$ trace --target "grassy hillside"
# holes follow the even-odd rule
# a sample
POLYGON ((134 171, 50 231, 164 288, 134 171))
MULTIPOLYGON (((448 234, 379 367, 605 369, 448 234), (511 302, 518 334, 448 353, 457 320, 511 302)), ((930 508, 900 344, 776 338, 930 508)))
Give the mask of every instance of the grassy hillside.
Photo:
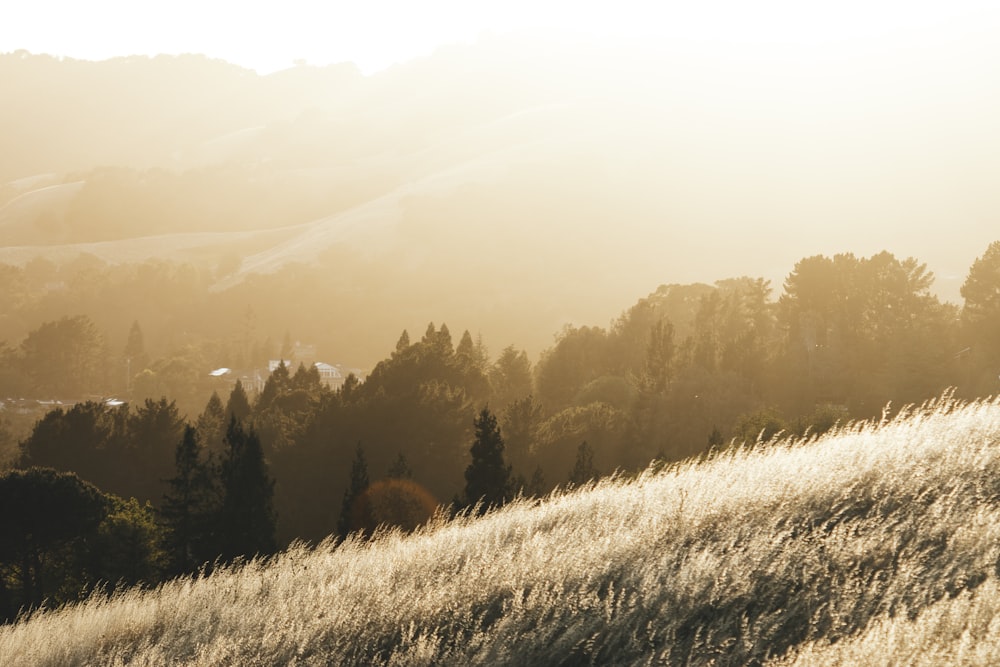
POLYGON ((965 405, 945 398, 878 424, 854 425, 810 442, 782 443, 739 451, 534 502, 520 502, 485 518, 441 524, 412 536, 386 535, 372 542, 294 549, 268 564, 254 563, 195 581, 174 581, 151 593, 128 593, 45 614, 0 631, 0 653, 8 664, 60 665, 65 664, 752 664, 800 660, 800 664, 996 664, 1000 659, 997 608, 1000 553, 1000 399, 965 405))

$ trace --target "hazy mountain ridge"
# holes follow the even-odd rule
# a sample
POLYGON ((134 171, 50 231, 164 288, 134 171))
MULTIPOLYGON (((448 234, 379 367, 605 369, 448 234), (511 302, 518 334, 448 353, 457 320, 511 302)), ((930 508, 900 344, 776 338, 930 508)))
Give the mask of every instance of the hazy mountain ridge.
POLYGON ((966 664, 971 640, 983 665, 1000 652, 992 631, 1000 507, 996 490, 1000 406, 995 399, 964 406, 944 399, 881 423, 849 426, 810 442, 740 451, 535 502, 521 502, 482 519, 438 525, 410 537, 385 535, 368 544, 321 545, 316 551, 295 548, 272 563, 219 572, 201 581, 178 580, 152 593, 127 592, 108 602, 97 599, 0 630, 0 651, 11 657, 29 656, 39 665, 124 661, 130 664, 248 662, 319 664, 646 664, 745 664, 804 653, 809 664, 889 664, 900 656, 874 640, 894 625, 907 634, 906 656, 920 664, 966 664), (957 615, 972 603, 975 617, 957 615))
MULTIPOLYGON (((875 195, 863 174, 876 178, 888 158, 906 150, 903 135, 880 132, 891 102, 905 109, 916 92, 899 88, 867 117, 863 100, 852 117, 835 116, 821 135, 814 126, 781 123, 801 73, 732 71, 713 63, 526 39, 493 39, 458 47, 364 78, 352 66, 298 67, 266 76, 199 56, 127 58, 91 63, 17 53, 0 56, 0 66, 15 103, 0 112, 3 147, 0 180, 19 179, 43 172, 92 181, 93 170, 105 164, 136 171, 135 181, 153 167, 176 174, 161 193, 138 198, 127 224, 100 207, 78 211, 101 236, 74 222, 76 239, 0 235, 0 246, 99 241, 178 231, 243 231, 325 221, 384 197, 433 197, 440 206, 431 217, 409 225, 418 238, 426 225, 456 237, 478 227, 515 235, 530 264, 547 265, 530 283, 560 275, 584 288, 601 289, 590 263, 601 263, 600 282, 615 280, 616 305, 654 283, 710 281, 721 275, 760 275, 777 283, 795 260, 815 253, 847 250, 868 255, 885 249, 923 259, 943 278, 936 290, 957 302, 958 278, 992 236, 984 217, 962 213, 970 201, 992 201, 994 195, 969 180, 954 211, 917 203, 904 234, 898 225, 908 205, 895 185, 875 195), (479 202, 468 202, 467 187, 479 188, 479 202), (754 96, 758 79, 772 97, 754 96), (861 206, 849 202, 857 189, 861 206)), ((353 245, 412 245, 412 238, 394 233, 400 209, 394 205, 368 222, 388 228, 353 245)), ((956 142, 912 135, 912 142, 924 141, 930 165, 939 153, 952 174, 966 167, 955 156, 956 142)), ((918 197, 946 195, 952 190, 917 187, 928 173, 903 171, 892 178, 911 179, 905 190, 918 197)), ((469 245, 430 249, 431 264, 459 264, 469 245)), ((98 202, 135 200, 111 180, 106 189, 84 186, 98 202)), ((287 246, 247 263, 265 268, 297 258, 287 246)), ((301 242, 308 255, 324 244, 352 241, 338 233, 301 242)), ((615 309, 607 304, 573 318, 609 317, 615 309)), ((816 107, 842 83, 807 103, 816 107)))

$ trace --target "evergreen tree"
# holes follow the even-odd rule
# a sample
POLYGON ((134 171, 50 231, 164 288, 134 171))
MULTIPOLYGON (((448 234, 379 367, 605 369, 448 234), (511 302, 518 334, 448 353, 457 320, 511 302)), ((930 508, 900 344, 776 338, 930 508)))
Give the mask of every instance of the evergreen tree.
POLYGON ((492 397, 491 402, 502 410, 516 400, 521 399, 532 394, 532 377, 531 366, 526 353, 523 350, 519 351, 511 344, 503 350, 500 356, 489 370, 489 379, 491 386, 492 397))
POLYGON ((278 397, 288 392, 292 384, 291 375, 284 361, 281 361, 277 367, 272 371, 265 384, 254 405, 255 412, 258 414, 271 406, 278 397))
POLYGON ((512 468, 504 462, 504 442, 499 429, 496 418, 490 411, 488 407, 484 407, 480 414, 474 421, 475 439, 470 449, 472 460, 465 472, 465 502, 468 507, 481 503, 480 511, 485 512, 488 508, 501 506, 510 500, 513 494, 512 468))
POLYGON ((541 497, 546 492, 546 484, 542 468, 539 465, 535 470, 525 490, 526 495, 532 497, 541 497))
POLYGON ((226 435, 226 455, 220 466, 220 478, 223 497, 219 517, 220 553, 226 561, 240 556, 267 555, 276 551, 276 516, 273 506, 274 481, 270 478, 268 468, 258 436, 252 427, 246 432, 234 415, 231 419, 226 435))
POLYGON ((125 497, 133 496, 143 501, 156 501, 162 497, 165 490, 163 482, 170 474, 174 451, 184 432, 185 424, 174 401, 162 398, 157 401, 146 399, 128 419, 128 434, 129 446, 126 452, 126 459, 130 459, 131 473, 115 491, 125 497))
POLYGON ((404 454, 400 452, 396 461, 391 464, 388 470, 387 477, 394 479, 412 479, 413 474, 408 462, 404 454))
POLYGON ((361 443, 359 442, 356 448, 355 456, 351 469, 349 485, 344 494, 338 525, 338 532, 341 538, 346 538, 356 527, 366 525, 363 517, 356 517, 354 514, 358 500, 369 487, 369 480, 367 463, 361 443))
POLYGON ((251 410, 250 403, 246 392, 242 384, 241 380, 237 380, 226 404, 225 413, 229 418, 234 418, 242 423, 250 418, 251 410))
POLYGON ((410 338, 407 330, 404 329, 398 340, 396 344, 396 353, 401 353, 407 349, 410 345, 410 338))
POLYGON ((583 441, 578 448, 574 466, 570 473, 569 481, 572 486, 579 486, 585 484, 597 478, 599 474, 593 463, 593 452, 587 441, 583 441))
MULTIPOLYGON (((455 354, 459 362, 470 367, 479 368, 478 361, 476 354, 476 347, 468 330, 464 330, 458 345, 455 349, 455 354)), ((483 370, 484 367, 479 369, 483 370)))
POLYGON ((169 489, 163 500, 161 515, 167 531, 166 544, 171 571, 178 574, 192 571, 207 561, 211 561, 217 554, 212 533, 212 515, 219 510, 219 498, 211 463, 202 459, 202 449, 196 429, 188 424, 175 453, 175 476, 168 481, 169 489))
POLYGON ((221 453, 227 424, 227 413, 217 392, 213 392, 203 411, 197 418, 196 427, 199 440, 207 451, 221 453))
POLYGON ((446 324, 442 323, 435 337, 435 347, 444 358, 450 358, 454 353, 453 341, 449 330, 446 324))

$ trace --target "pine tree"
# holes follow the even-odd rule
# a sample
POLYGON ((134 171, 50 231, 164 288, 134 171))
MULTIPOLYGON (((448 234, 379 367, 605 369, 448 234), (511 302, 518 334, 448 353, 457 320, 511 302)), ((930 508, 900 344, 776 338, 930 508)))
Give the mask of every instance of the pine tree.
POLYGON ((401 353, 407 349, 410 345, 410 338, 407 330, 405 328, 401 334, 397 342, 395 349, 397 353, 401 353))
POLYGON ((404 454, 400 452, 396 461, 391 464, 386 475, 392 479, 412 479, 413 475, 412 471, 404 454))
POLYGON ((570 474, 569 481, 574 486, 579 486, 587 483, 597 478, 599 475, 593 464, 593 452, 588 443, 584 440, 578 448, 577 454, 574 466, 570 474))
POLYGON ((488 407, 484 407, 480 414, 474 421, 475 439, 470 449, 472 460, 465 472, 466 485, 465 490, 465 506, 473 506, 480 502, 480 512, 485 512, 488 508, 501 506, 512 498, 513 494, 512 468, 504 462, 504 442, 499 429, 496 418, 490 411, 488 407))
POLYGON ((227 423, 226 410, 217 392, 213 392, 203 411, 198 417, 196 423, 197 435, 204 448, 208 451, 222 453, 223 441, 227 423))
POLYGON ((363 517, 355 517, 354 513, 358 500, 369 487, 369 480, 367 463, 361 443, 359 442, 356 448, 355 456, 351 469, 349 485, 344 494, 338 525, 338 533, 341 538, 346 538, 358 525, 367 525, 363 517))
POLYGON ((175 453, 175 476, 168 481, 169 489, 164 497, 161 512, 167 532, 166 544, 171 570, 177 574, 192 571, 217 555, 212 533, 212 515, 218 511, 219 497, 210 461, 202 460, 202 451, 197 430, 188 424, 175 453))
POLYGON ((227 402, 225 410, 225 414, 231 418, 234 417, 241 422, 245 421, 250 417, 251 409, 247 394, 242 384, 241 380, 237 380, 227 402))
POLYGON ((543 471, 541 467, 537 466, 526 489, 526 495, 533 497, 540 497, 545 494, 546 484, 543 471))
POLYGON ((276 551, 276 516, 273 504, 274 481, 270 477, 259 438, 252 427, 246 432, 236 417, 232 417, 225 438, 227 450, 220 467, 220 478, 223 496, 218 530, 221 538, 220 550, 223 558, 228 561, 241 556, 267 555, 276 551))

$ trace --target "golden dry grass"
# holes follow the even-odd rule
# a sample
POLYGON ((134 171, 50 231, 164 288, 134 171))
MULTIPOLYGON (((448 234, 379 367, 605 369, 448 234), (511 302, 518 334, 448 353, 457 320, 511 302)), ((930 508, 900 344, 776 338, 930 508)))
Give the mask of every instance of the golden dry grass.
POLYGON ((392 665, 747 664, 799 659, 801 664, 992 664, 998 656, 997 565, 1000 560, 1000 401, 960 404, 946 397, 882 423, 851 425, 818 439, 739 450, 630 479, 619 478, 536 502, 522 501, 482 518, 439 522, 411 536, 385 534, 372 541, 294 548, 271 561, 220 571, 205 579, 173 581, 152 592, 129 592, 42 614, 0 632, 0 654, 8 664, 57 665, 381 664, 392 665))

